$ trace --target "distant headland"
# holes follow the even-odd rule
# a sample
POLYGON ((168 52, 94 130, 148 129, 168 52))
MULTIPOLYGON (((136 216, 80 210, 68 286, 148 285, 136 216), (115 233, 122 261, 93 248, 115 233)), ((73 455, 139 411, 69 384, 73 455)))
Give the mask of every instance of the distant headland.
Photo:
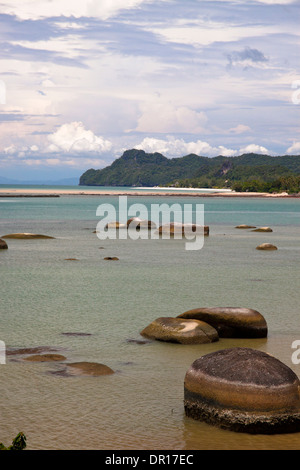
POLYGON ((251 153, 233 157, 217 156, 212 158, 191 154, 176 158, 167 158, 160 153, 147 153, 142 150, 132 149, 126 151, 110 165, 102 169, 90 169, 83 173, 79 180, 79 185, 90 186, 121 187, 152 187, 161 186, 165 189, 170 188, 220 188, 229 189, 241 193, 280 193, 284 192, 297 195, 300 191, 300 155, 292 155, 274 156, 251 153))

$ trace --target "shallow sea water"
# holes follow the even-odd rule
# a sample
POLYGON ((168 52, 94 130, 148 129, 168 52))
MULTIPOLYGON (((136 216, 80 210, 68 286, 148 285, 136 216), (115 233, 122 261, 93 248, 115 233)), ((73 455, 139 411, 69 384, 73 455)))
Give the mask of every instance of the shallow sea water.
MULTIPOLYGON (((26 434, 28 449, 135 449, 140 450, 299 449, 300 433, 269 436, 242 434, 222 430, 186 417, 183 406, 183 386, 185 373, 196 358, 215 350, 238 346, 253 347, 270 353, 286 364, 300 376, 300 366, 292 363, 292 342, 300 339, 299 305, 300 201, 295 199, 282 200, 211 198, 164 198, 162 202, 201 203, 205 208, 205 223, 211 227, 201 250, 186 251, 184 240, 99 240, 94 232, 97 223, 96 208, 102 201, 116 204, 117 198, 88 196, 64 196, 59 198, 0 198, 0 236, 12 232, 26 232, 41 233, 54 236, 55 240, 7 240, 10 249, 0 252, 1 289, 0 298, 0 339, 5 342, 7 349, 41 346, 53 347, 67 358, 67 362, 92 361, 104 363, 115 371, 114 375, 99 377, 65 377, 58 374, 64 367, 62 363, 29 363, 16 356, 7 356, 5 364, 0 364, 1 404, 1 426, 0 441, 8 444, 21 429, 26 434), (202 306, 240 306, 256 309, 266 317, 269 330, 268 338, 247 340, 220 339, 217 343, 190 346, 152 341, 139 345, 140 331, 159 316, 176 316, 187 310, 202 306), (243 223, 273 227, 273 233, 254 233, 249 230, 237 230, 235 226, 243 223), (255 249, 262 242, 274 243, 279 249, 274 252, 262 252, 255 249), (117 256, 120 261, 104 261, 105 256, 117 256), (89 333, 89 336, 70 336, 62 333, 89 333), (75 257, 78 261, 65 261, 75 257)), ((128 201, 149 204, 163 199, 139 196, 128 201)))

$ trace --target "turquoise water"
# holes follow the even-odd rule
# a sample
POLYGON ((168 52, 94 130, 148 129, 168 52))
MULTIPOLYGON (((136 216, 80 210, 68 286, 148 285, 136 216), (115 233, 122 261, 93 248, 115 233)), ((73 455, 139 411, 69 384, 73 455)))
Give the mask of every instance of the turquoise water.
POLYGON ((10 249, 0 252, 1 287, 0 304, 1 319, 0 338, 10 348, 45 346, 55 348, 70 361, 95 361, 109 365, 117 373, 103 377, 64 377, 53 373, 62 371, 62 363, 29 363, 16 356, 7 356, 6 364, 0 365, 2 398, 1 403, 1 441, 8 444, 20 429, 26 434, 29 449, 189 449, 298 449, 300 435, 262 436, 244 435, 218 429, 185 417, 183 407, 183 385, 185 373, 195 359, 214 350, 235 346, 246 346, 260 349, 274 355, 300 375, 300 366, 292 363, 292 342, 300 338, 299 303, 300 199, 275 199, 160 197, 141 196, 128 198, 128 203, 145 203, 150 213, 151 203, 190 204, 190 210, 195 211, 195 204, 204 204, 205 223, 211 227, 201 250, 187 252, 184 240, 99 240, 94 232, 99 219, 96 215, 98 204, 111 203, 118 209, 118 197, 78 196, 63 196, 59 198, 0 198, 0 237, 10 232, 32 232, 55 236, 54 240, 6 240, 10 249), (268 338, 255 340, 223 339, 216 343, 190 346, 153 342, 141 344, 129 340, 141 340, 140 331, 153 320, 161 316, 175 316, 187 310, 203 306, 240 306, 257 309, 265 316, 269 329, 268 338), (237 230, 235 226, 243 223, 272 227, 273 233, 255 233, 248 230, 237 230), (274 243, 279 249, 275 252, 262 252, 255 249, 257 245, 266 242, 274 243), (89 336, 67 336, 66 332, 89 333, 89 336), (118 256, 118 262, 103 261, 105 256, 118 256), (65 258, 78 258, 73 263, 65 258))

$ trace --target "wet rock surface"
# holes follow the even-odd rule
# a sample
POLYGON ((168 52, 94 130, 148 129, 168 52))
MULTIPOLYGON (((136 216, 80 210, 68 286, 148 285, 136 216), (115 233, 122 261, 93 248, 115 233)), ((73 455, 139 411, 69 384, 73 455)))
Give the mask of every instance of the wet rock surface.
POLYGON ((184 344, 197 344, 210 343, 216 341, 219 339, 217 331, 212 327, 206 323, 198 320, 182 319, 170 317, 160 317, 154 321, 141 331, 141 335, 151 339, 162 341, 184 344))

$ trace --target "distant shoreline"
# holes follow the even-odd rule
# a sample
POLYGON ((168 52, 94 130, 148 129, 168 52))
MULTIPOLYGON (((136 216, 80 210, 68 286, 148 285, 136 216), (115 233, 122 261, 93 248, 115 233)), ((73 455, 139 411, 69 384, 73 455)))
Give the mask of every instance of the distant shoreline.
POLYGON ((4 189, 0 189, 0 197, 43 197, 76 196, 135 196, 170 197, 178 196, 183 197, 223 197, 230 198, 234 197, 261 198, 300 198, 300 194, 296 195, 290 195, 286 193, 280 193, 276 194, 270 193, 240 192, 226 191, 206 192, 202 192, 189 188, 183 189, 169 190, 166 188, 162 188, 162 191, 153 192, 150 187, 147 190, 139 192, 132 189, 127 191, 111 190, 97 190, 93 191, 62 189, 18 189, 4 189), (188 193, 185 189, 189 189, 188 193))

